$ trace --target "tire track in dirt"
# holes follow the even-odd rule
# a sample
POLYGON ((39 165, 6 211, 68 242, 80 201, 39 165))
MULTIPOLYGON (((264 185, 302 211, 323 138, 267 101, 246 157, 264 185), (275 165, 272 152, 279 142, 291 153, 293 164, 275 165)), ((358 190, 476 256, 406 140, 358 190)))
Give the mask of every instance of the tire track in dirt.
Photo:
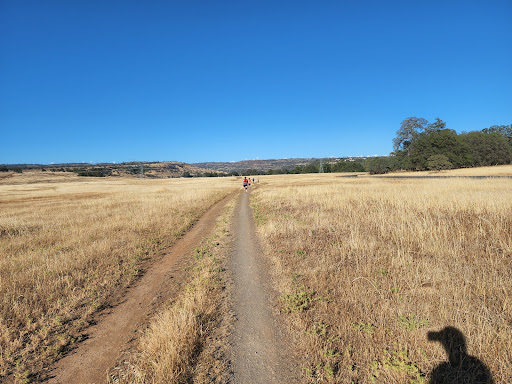
POLYGON ((262 257, 263 253, 258 244, 251 210, 249 204, 249 194, 243 192, 238 204, 233 222, 235 238, 230 262, 233 276, 233 310, 236 319, 231 340, 231 364, 235 383, 243 384, 298 383, 299 379, 295 376, 297 372, 293 350, 287 341, 289 340, 279 322, 276 311, 272 311, 275 294, 269 285, 270 277, 262 257))
POLYGON ((153 264, 141 279, 133 286, 129 288, 121 303, 112 309, 95 325, 88 329, 88 339, 79 344, 77 348, 57 362, 51 370, 47 382, 51 384, 98 384, 106 382, 108 369, 112 367, 121 353, 135 337, 134 333, 146 322, 149 315, 154 311, 156 303, 170 298, 168 289, 171 284, 171 275, 180 260, 189 255, 213 229, 216 220, 223 208, 234 195, 230 194, 208 210, 195 224, 169 251, 162 259, 153 264))

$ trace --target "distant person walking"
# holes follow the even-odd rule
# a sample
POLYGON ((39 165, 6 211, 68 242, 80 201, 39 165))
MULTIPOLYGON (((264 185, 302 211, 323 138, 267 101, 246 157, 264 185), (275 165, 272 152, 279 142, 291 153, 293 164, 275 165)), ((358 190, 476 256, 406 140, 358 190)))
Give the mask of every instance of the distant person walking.
POLYGON ((244 176, 243 182, 243 186, 245 190, 246 194, 247 193, 248 183, 248 181, 246 177, 244 176))

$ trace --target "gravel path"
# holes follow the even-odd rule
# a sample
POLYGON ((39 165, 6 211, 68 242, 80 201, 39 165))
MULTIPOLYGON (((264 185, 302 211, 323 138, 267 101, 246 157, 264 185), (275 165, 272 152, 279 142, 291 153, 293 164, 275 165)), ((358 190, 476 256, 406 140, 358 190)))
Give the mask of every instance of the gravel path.
POLYGON ((270 279, 262 258, 263 254, 258 244, 249 203, 249 194, 243 192, 238 204, 233 224, 235 237, 234 248, 231 257, 231 267, 233 275, 233 308, 236 318, 231 342, 232 348, 231 361, 235 383, 243 384, 295 383, 300 381, 294 375, 297 371, 292 353, 285 334, 279 325, 276 311, 272 309, 275 295, 268 283, 270 279))

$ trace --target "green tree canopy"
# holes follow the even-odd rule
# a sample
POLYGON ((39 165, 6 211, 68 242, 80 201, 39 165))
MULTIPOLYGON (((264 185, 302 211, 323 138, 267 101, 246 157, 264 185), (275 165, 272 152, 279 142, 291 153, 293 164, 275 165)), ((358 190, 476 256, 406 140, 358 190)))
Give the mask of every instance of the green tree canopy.
POLYGON ((395 151, 408 151, 409 146, 413 143, 418 134, 423 131, 428 123, 428 121, 423 118, 409 117, 402 121, 400 128, 396 133, 397 135, 393 140, 393 146, 395 151))
POLYGON ((463 134, 461 137, 466 143, 473 161, 473 165, 480 166, 484 166, 508 164, 511 162, 512 153, 511 155, 512 148, 508 142, 507 137, 496 131, 488 131, 484 130, 480 132, 476 131, 463 134))
POLYGON ((366 170, 372 174, 384 174, 399 169, 399 163, 397 158, 393 157, 373 157, 375 158, 370 158, 366 160, 365 164, 366 170))
POLYGON ((472 161, 466 144, 457 134, 454 130, 448 129, 430 132, 424 132, 418 135, 416 139, 412 144, 410 150, 410 159, 414 169, 419 170, 424 170, 428 168, 427 160, 431 156, 440 154, 445 155, 453 166, 458 168, 471 165, 472 161))
MULTIPOLYGON (((394 151, 391 156, 397 160, 402 169, 423 170, 432 167, 428 160, 434 155, 445 155, 454 168, 468 166, 478 166, 508 164, 512 163, 512 125, 494 125, 481 131, 458 134, 454 131, 446 128, 446 123, 439 118, 430 124, 423 118, 410 117, 402 121, 400 128, 397 132, 397 137, 393 139, 394 151)), ((371 162, 366 165, 376 165, 371 162)), ((435 158, 438 162, 441 158, 435 158)))
POLYGON ((508 125, 494 125, 488 128, 483 129, 482 132, 490 134, 491 133, 497 133, 505 137, 512 146, 512 124, 508 125))
POLYGON ((425 128, 425 132, 430 133, 434 132, 438 132, 442 130, 446 129, 446 123, 441 120, 440 118, 436 117, 435 121, 432 123, 428 124, 425 128))

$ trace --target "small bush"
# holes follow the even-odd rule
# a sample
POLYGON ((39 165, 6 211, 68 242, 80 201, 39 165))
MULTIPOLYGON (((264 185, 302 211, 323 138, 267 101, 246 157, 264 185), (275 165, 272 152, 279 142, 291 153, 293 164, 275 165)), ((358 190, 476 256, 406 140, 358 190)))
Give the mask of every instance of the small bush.
POLYGON ((314 291, 309 291, 303 286, 302 286, 294 292, 289 294, 285 294, 281 295, 281 299, 284 305, 283 312, 287 313, 298 312, 302 312, 308 309, 313 299, 314 291))
POLYGON ((434 155, 430 156, 427 160, 427 166, 429 170, 439 171, 453 168, 452 164, 449 160, 447 156, 440 154, 436 155, 434 155))

